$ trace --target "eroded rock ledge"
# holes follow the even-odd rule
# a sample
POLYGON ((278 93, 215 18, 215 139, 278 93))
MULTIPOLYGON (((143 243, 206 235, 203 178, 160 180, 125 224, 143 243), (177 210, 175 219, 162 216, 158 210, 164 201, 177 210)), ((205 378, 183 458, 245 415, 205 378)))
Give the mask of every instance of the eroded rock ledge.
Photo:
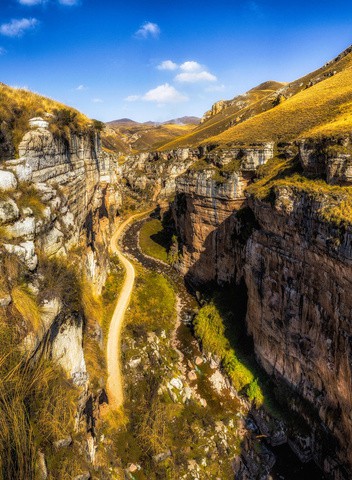
MULTIPOLYGON (((350 447, 352 439, 351 398, 351 322, 352 302, 350 293, 352 286, 352 228, 350 224, 339 224, 321 214, 330 199, 322 192, 316 195, 293 185, 273 187, 270 198, 263 200, 245 194, 245 189, 253 176, 245 167, 236 172, 225 176, 220 183, 210 172, 189 171, 176 180, 176 196, 172 208, 180 249, 179 269, 193 284, 220 283, 232 282, 245 288, 247 295, 246 327, 253 339, 256 357, 267 373, 292 392, 290 407, 301 415, 310 426, 311 432, 305 440, 290 441, 296 450, 315 460, 330 477, 337 480, 350 478, 352 459, 350 447)), ((351 185, 350 171, 351 155, 349 138, 317 141, 305 140, 299 143, 299 159, 306 175, 318 175, 330 184, 351 185)), ((213 164, 217 161, 213 154, 213 164)))

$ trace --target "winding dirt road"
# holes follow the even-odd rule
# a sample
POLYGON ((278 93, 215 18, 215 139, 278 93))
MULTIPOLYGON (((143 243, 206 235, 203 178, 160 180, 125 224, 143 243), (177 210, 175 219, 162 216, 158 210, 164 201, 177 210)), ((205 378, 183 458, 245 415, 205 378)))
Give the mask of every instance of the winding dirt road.
POLYGON ((125 313, 130 301, 131 294, 133 289, 135 277, 135 270, 132 264, 122 253, 119 249, 118 241, 127 226, 135 219, 148 214, 151 210, 131 216, 120 225, 114 233, 110 242, 110 249, 112 253, 116 253, 121 263, 125 269, 125 277, 122 289, 119 296, 110 324, 107 343, 107 368, 108 372, 107 389, 110 407, 116 409, 122 406, 123 402, 123 389, 121 367, 120 337, 125 313))

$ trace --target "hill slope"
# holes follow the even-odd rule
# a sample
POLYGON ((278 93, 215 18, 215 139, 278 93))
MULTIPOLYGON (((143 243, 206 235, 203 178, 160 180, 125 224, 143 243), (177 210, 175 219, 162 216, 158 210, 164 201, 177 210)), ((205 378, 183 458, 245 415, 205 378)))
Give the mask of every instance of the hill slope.
POLYGON ((236 98, 218 113, 207 119, 189 135, 184 136, 163 146, 165 150, 182 146, 196 146, 200 144, 207 144, 246 143, 271 140, 291 140, 299 136, 305 136, 345 131, 350 128, 352 109, 352 46, 319 69, 289 84, 279 84, 275 82, 267 82, 236 98))
POLYGON ((11 158, 16 154, 16 150, 25 132, 28 131, 28 122, 30 118, 39 116, 46 117, 50 124, 50 128, 54 131, 62 133, 67 126, 72 130, 87 130, 91 125, 92 121, 76 110, 51 99, 45 97, 24 89, 15 89, 0 82, 0 160, 11 158))
POLYGON ((189 133, 195 128, 194 123, 185 124, 176 122, 178 119, 170 121, 174 123, 162 124, 155 124, 151 122, 143 123, 139 123, 123 119, 107 123, 107 127, 102 137, 104 147, 115 152, 126 153, 130 153, 134 151, 139 151, 152 150, 157 148, 161 145, 174 139, 189 133))

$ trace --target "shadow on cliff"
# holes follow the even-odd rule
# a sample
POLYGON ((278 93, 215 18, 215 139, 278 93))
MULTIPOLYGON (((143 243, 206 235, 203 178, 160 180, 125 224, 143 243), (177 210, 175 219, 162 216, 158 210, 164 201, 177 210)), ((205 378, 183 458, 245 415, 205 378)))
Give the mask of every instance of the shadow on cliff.
MULTIPOLYGON (((198 259, 189 269, 185 276, 185 281, 189 289, 202 304, 212 302, 220 314, 225 326, 225 335, 238 360, 257 380, 264 397, 264 404, 262 408, 251 407, 246 417, 242 419, 245 428, 248 432, 241 444, 241 460, 236 467, 236 478, 258 478, 265 472, 274 479, 297 480, 318 480, 326 478, 310 458, 306 463, 302 463, 289 447, 285 440, 277 440, 277 432, 281 427, 283 420, 290 430, 303 435, 307 430, 307 426, 300 416, 287 408, 287 399, 292 396, 292 391, 287 385, 268 375, 256 360, 253 340, 247 330, 246 319, 248 299, 248 292, 244 274, 246 245, 254 230, 260 228, 251 209, 245 207, 230 216, 208 235, 203 244, 203 249, 198 259)), ((245 396, 247 387, 238 393, 245 396)), ((193 253, 192 246, 187 246, 189 253, 193 253)))

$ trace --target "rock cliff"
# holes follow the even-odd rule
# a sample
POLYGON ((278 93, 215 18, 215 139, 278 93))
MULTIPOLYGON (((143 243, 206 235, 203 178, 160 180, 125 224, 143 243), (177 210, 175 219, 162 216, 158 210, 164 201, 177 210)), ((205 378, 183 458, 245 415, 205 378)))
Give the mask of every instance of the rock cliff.
MULTIPOLYGON (((93 130, 55 136, 41 124, 26 133, 19 146, 19 157, 2 162, 0 172, 0 309, 5 321, 9 322, 16 332, 16 343, 13 348, 19 347, 24 359, 50 359, 63 370, 59 382, 65 382, 65 372, 69 398, 75 393, 79 395, 75 420, 76 435, 80 435, 81 451, 77 465, 69 465, 72 472, 94 464, 97 445, 95 430, 100 399, 104 397, 104 357, 99 312, 94 295, 101 293, 110 270, 109 248, 111 231, 121 200, 117 179, 117 165, 114 156, 101 151, 99 134, 93 130)), ((45 458, 51 451, 45 447, 40 453, 45 467, 45 458)), ((72 403, 65 410, 72 411, 72 403)))
MULTIPOLYGON (((350 295, 352 272, 351 225, 328 220, 322 213, 325 205, 338 201, 322 191, 291 185, 284 185, 284 181, 272 188, 270 195, 263 199, 246 193, 246 187, 253 181, 258 163, 252 162, 247 170, 245 159, 240 169, 219 179, 212 171, 189 172, 176 179, 176 195, 172 208, 178 239, 180 258, 177 266, 194 286, 215 282, 222 284, 231 282, 245 288, 247 301, 246 328, 253 340, 256 359, 275 382, 287 390, 290 407, 307 421, 311 432, 304 439, 297 436, 288 440, 302 458, 313 458, 332 479, 348 478, 352 462, 350 446, 352 431, 352 423, 350 415, 351 395, 351 370, 350 359, 351 315, 352 307, 350 295)), ((316 142, 302 141, 299 145, 299 159, 306 174, 318 173, 332 183, 349 184, 349 140, 316 142)), ((220 162, 213 155, 212 160, 216 165, 220 162)), ((286 154, 293 154, 289 147, 286 154)))

